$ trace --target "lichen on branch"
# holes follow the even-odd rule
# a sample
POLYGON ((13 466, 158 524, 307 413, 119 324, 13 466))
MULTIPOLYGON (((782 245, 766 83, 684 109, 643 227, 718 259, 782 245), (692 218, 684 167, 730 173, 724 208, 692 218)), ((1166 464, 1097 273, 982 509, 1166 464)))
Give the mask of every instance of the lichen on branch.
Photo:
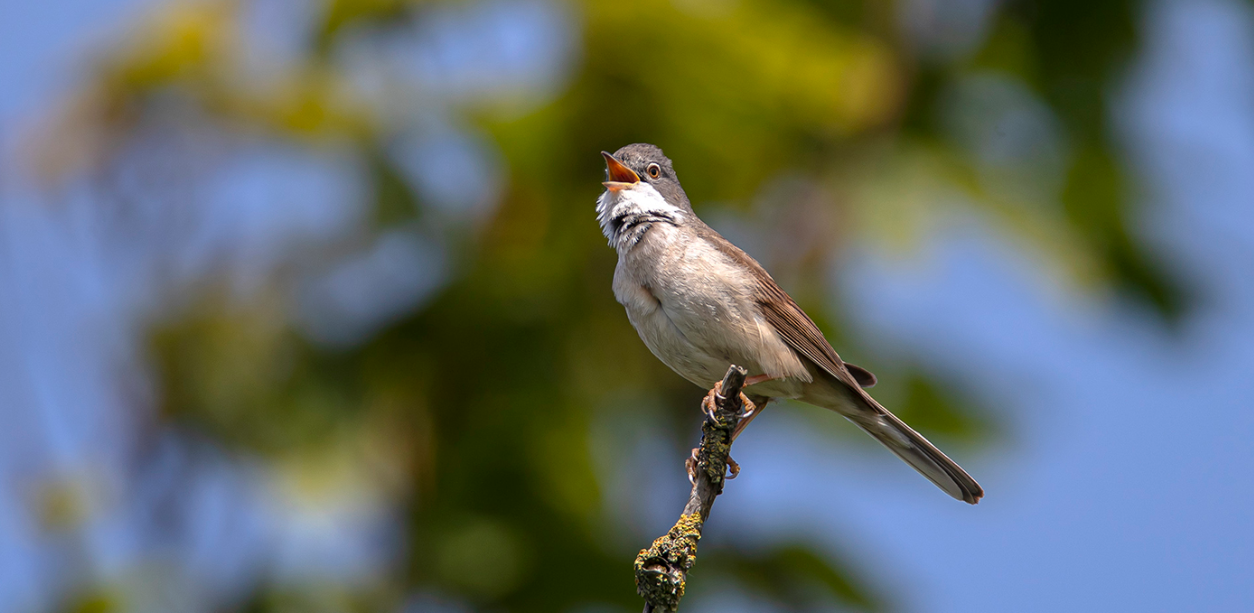
POLYGON ((703 424, 701 444, 686 463, 692 487, 689 499, 679 519, 666 535, 657 538, 649 548, 640 552, 635 561, 635 573, 638 593, 646 600, 644 611, 676 611, 685 589, 686 575, 695 563, 697 547, 703 525, 717 496, 721 494, 725 482, 734 430, 745 415, 745 406, 753 406, 741 392, 748 371, 733 364, 723 379, 704 399, 703 408, 707 418, 703 424))

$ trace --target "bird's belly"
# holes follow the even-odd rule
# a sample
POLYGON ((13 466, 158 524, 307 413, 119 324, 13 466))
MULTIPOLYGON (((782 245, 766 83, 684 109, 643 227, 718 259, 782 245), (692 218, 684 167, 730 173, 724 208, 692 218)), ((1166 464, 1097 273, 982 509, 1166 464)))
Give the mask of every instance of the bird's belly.
POLYGON ((730 292, 722 293, 711 291, 703 294, 703 299, 674 300, 660 299, 661 309, 672 324, 685 338, 690 345, 700 349, 706 357, 715 380, 721 379, 730 364, 736 364, 748 369, 750 375, 768 375, 779 379, 752 388, 759 394, 775 397, 797 397, 801 392, 801 382, 810 380, 809 374, 795 353, 763 318, 753 303, 730 292))
POLYGON ((753 386, 749 391, 771 397, 795 398, 801 396, 803 385, 811 379, 793 351, 763 322, 758 322, 755 314, 740 314, 727 309, 713 317, 705 317, 689 309, 666 304, 641 287, 637 287, 638 294, 623 301, 629 320, 651 352, 679 375, 699 386, 707 389, 723 378, 730 364, 742 366, 752 375, 770 374, 779 378, 753 386))
POLYGON ((661 361, 681 376, 699 386, 709 388, 716 382, 721 380, 731 362, 725 358, 711 354, 693 344, 674 324, 662 308, 654 308, 650 310, 635 309, 628 305, 627 310, 629 319, 650 351, 661 361))

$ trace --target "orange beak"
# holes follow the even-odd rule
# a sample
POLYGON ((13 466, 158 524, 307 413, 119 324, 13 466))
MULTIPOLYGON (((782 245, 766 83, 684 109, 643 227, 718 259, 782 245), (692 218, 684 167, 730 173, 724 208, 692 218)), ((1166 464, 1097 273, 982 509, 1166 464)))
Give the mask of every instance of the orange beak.
POLYGON ((620 162, 610 154, 603 151, 602 154, 606 162, 608 180, 603 183, 608 191, 615 192, 630 187, 640 181, 639 176, 633 171, 620 162))

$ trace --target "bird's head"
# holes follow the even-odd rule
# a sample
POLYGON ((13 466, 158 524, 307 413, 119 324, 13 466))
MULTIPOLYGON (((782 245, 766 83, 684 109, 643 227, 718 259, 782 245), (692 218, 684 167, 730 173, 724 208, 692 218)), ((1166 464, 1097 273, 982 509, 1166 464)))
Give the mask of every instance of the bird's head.
POLYGON ((678 180, 670 159, 665 156, 660 148, 650 144, 638 143, 622 147, 613 154, 602 152, 606 165, 606 190, 597 201, 597 212, 603 231, 613 244, 619 239, 622 222, 634 215, 668 217, 676 221, 693 214, 689 201, 678 180))

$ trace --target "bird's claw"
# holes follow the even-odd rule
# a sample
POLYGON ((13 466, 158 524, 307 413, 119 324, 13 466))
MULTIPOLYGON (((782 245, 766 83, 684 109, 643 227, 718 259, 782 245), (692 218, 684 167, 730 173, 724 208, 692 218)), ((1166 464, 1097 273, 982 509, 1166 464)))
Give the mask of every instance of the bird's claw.
POLYGON ((742 392, 741 397, 742 405, 744 410, 740 418, 741 421, 751 418, 756 415, 758 408, 755 403, 751 401, 742 392))
MULTIPOLYGON (((703 399, 701 405, 702 412, 706 416, 707 420, 713 423, 718 423, 716 412, 718 408, 718 400, 721 396, 721 381, 715 383, 715 385, 703 399)), ((742 392, 739 394, 743 409, 740 420, 748 419, 757 412, 757 406, 742 392)))
POLYGON ((717 409, 717 399, 719 391, 721 391, 721 382, 718 382, 703 399, 701 405, 701 409, 707 420, 713 423, 717 423, 716 411, 717 409))
POLYGON ((694 448, 691 453, 690 457, 686 459, 685 464, 686 470, 690 484, 695 484, 698 465, 698 458, 699 448, 694 448))
POLYGON ((738 421, 732 432, 732 441, 734 442, 742 432, 756 416, 760 410, 754 402, 749 401, 747 397, 741 397, 744 404, 745 410, 741 417, 738 421))
MULTIPOLYGON (((721 396, 721 382, 716 382, 714 386, 701 402, 701 410, 707 420, 714 424, 719 424, 716 412, 718 408, 718 401, 721 396)), ((742 391, 740 395, 743 411, 736 422, 732 436, 733 441, 758 412, 758 407, 742 391)), ((685 462, 690 483, 695 483, 696 473, 698 466, 698 448, 694 448, 691 455, 685 462)), ((726 463, 729 473, 726 478, 733 479, 737 477, 741 470, 740 465, 728 455, 726 463)))

